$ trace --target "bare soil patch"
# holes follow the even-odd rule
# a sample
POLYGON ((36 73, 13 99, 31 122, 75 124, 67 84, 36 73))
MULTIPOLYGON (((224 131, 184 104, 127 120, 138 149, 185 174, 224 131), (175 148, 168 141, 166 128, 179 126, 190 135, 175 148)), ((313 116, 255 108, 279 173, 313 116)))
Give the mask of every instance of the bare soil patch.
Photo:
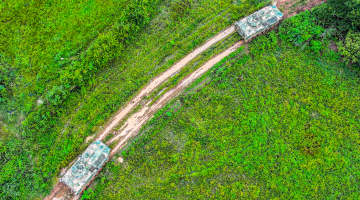
POLYGON ((300 13, 301 12, 312 9, 312 8, 321 4, 324 2, 328 1, 326 0, 307 0, 305 4, 301 3, 303 1, 299 0, 279 0, 277 3, 277 7, 282 11, 284 15, 284 19, 286 19, 300 13))
POLYGON ((333 41, 332 41, 329 46, 329 48, 333 50, 334 52, 338 52, 338 49, 336 43, 333 41))
POLYGON ((97 135, 93 134, 95 135, 89 136, 87 137, 85 141, 87 143, 95 137, 97 135))
POLYGON ((73 195, 70 189, 64 183, 58 182, 55 186, 51 193, 51 194, 44 198, 44 200, 64 200, 71 199, 73 195))

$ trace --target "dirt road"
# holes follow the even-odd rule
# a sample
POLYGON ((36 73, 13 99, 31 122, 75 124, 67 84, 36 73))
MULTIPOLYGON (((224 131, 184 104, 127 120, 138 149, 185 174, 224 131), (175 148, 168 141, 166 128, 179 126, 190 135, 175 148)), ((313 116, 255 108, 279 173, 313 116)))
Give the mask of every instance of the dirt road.
POLYGON ((199 47, 185 57, 179 61, 166 71, 151 81, 146 87, 141 90, 139 94, 134 97, 122 110, 115 115, 111 121, 106 127, 102 133, 96 139, 103 140, 118 123, 138 105, 145 96, 153 91, 160 85, 167 80, 173 75, 178 72, 189 62, 194 58, 200 54, 214 44, 228 36, 234 32, 235 28, 232 26, 228 28, 220 32, 220 33, 206 41, 205 44, 199 47))
POLYGON ((141 110, 134 114, 127 120, 125 124, 125 128, 118 134, 110 140, 109 140, 107 144, 110 144, 118 140, 119 140, 115 147, 111 151, 111 156, 118 152, 126 143, 129 139, 137 134, 142 126, 150 119, 152 118, 153 114, 161 108, 173 98, 182 92, 184 88, 197 79, 206 72, 217 63, 231 53, 244 44, 244 42, 240 41, 226 50, 211 59, 198 69, 185 78, 173 88, 164 94, 163 94, 161 98, 149 107, 147 105, 141 109, 141 110))

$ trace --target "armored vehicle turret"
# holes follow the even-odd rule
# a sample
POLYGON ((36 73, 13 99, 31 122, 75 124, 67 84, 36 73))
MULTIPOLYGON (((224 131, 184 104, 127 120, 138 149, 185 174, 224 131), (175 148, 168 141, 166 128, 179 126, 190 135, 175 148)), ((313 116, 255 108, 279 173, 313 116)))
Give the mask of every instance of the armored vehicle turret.
POLYGON ((283 16, 283 15, 278 9, 276 6, 268 6, 264 8, 234 23, 235 28, 237 32, 241 35, 243 39, 247 42, 251 41, 253 37, 266 32, 277 25, 283 16))
POLYGON ((77 196, 85 188, 97 172, 100 170, 107 160, 109 158, 110 148, 105 145, 105 144, 98 140, 93 142, 78 158, 75 162, 71 167, 59 181, 65 183, 77 196))

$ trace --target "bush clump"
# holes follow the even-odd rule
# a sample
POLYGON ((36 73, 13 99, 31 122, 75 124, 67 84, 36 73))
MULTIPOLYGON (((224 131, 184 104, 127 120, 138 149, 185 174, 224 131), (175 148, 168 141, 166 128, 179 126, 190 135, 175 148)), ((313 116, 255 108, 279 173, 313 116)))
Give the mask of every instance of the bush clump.
POLYGON ((350 62, 358 64, 360 63, 360 32, 355 33, 351 31, 347 34, 345 41, 343 42, 338 42, 338 48, 340 53, 344 56, 344 60, 347 62, 350 62))
POLYGON ((47 93, 46 97, 46 101, 47 99, 49 103, 53 105, 57 105, 63 102, 67 95, 66 91, 65 91, 63 86, 55 86, 47 93))

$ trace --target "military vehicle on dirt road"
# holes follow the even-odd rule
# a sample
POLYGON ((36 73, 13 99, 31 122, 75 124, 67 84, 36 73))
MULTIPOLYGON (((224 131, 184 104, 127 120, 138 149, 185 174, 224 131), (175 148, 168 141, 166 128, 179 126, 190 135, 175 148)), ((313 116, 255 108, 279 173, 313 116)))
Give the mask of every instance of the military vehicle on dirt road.
POLYGON ((80 194, 83 189, 85 189, 90 182, 93 177, 94 177, 107 161, 109 157, 110 152, 110 148, 100 141, 98 140, 90 144, 83 154, 82 153, 71 167, 59 181, 62 182, 68 186, 76 195, 80 194))
POLYGON ((254 37, 258 35, 263 34, 270 30, 274 27, 279 23, 283 16, 283 15, 278 8, 274 5, 270 6, 268 6, 263 8, 252 14, 234 23, 235 28, 236 30, 242 37, 246 43, 251 41, 254 37))

